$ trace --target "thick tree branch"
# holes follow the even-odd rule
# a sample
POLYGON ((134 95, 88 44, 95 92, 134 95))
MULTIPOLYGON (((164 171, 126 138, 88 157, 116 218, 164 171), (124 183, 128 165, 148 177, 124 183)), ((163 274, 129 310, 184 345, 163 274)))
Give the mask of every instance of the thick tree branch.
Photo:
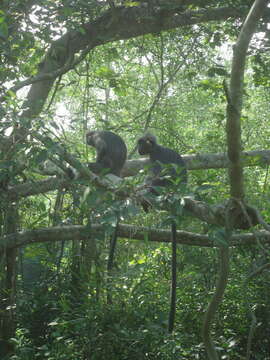
MULTIPOLYGON (((60 170, 59 177, 55 177, 48 179, 14 186, 9 188, 8 191, 2 194, 3 200, 16 201, 21 198, 39 194, 63 188, 68 188, 71 184, 70 180, 62 177, 63 172, 60 170)), ((114 192, 118 197, 125 198, 131 197, 140 202, 140 193, 133 189, 132 194, 125 189, 125 182, 118 189, 120 182, 117 186, 113 179, 103 179, 91 173, 86 167, 81 165, 79 161, 66 152, 59 144, 54 150, 60 155, 58 156, 76 168, 81 172, 84 183, 88 180, 90 185, 102 187, 114 192)), ((184 208, 190 215, 210 224, 221 226, 225 226, 226 203, 209 206, 207 203, 188 198, 184 198, 184 208)), ((224 154, 204 154, 184 157, 186 161, 188 169, 213 168, 221 168, 229 165, 228 160, 224 154)), ((246 206, 244 213, 240 207, 236 205, 229 208, 234 222, 232 225, 234 228, 247 229, 261 222, 256 211, 252 207, 246 206)), ((245 166, 252 165, 259 165, 270 162, 270 151, 255 151, 247 153, 242 153, 242 161, 245 166)), ((144 159, 127 161, 123 175, 126 176, 135 174, 147 164, 148 160, 144 159)), ((44 137, 39 138, 44 142, 44 137)))
MULTIPOLYGON (((225 153, 218 153, 214 154, 206 153, 191 155, 182 155, 185 162, 188 170, 215 169, 221 169, 228 168, 230 164, 228 157, 225 153)), ((270 150, 255 150, 251 151, 241 152, 241 162, 244 167, 257 166, 264 167, 270 164, 270 150)), ((142 170, 149 165, 149 158, 141 158, 137 159, 127 160, 121 174, 122 177, 127 177, 136 175, 140 170, 142 170)), ((47 169, 45 168, 37 172, 46 175, 60 175, 63 173, 60 169, 59 172, 55 165, 53 169, 47 169)))
POLYGON ((9 199, 9 201, 16 201, 21 198, 25 198, 30 196, 47 193, 47 192, 70 187, 71 182, 67 179, 60 178, 54 177, 48 178, 50 179, 41 180, 33 182, 29 182, 22 184, 10 187, 6 194, 3 194, 3 197, 9 199))
MULTIPOLYGON (((44 193, 58 189, 70 187, 71 183, 65 179, 52 178, 52 179, 43 180, 33 183, 29 183, 15 186, 9 189, 6 193, 2 195, 3 203, 7 200, 8 202, 17 201, 21 198, 30 197, 28 196, 44 193)), ((183 208, 189 215, 209 224, 220 226, 224 226, 225 222, 226 204, 227 203, 214 205, 211 206, 204 202, 195 200, 187 197, 188 198, 183 198, 183 208)), ((232 224, 235 229, 247 229, 259 223, 260 222, 255 211, 250 207, 247 207, 246 210, 249 217, 248 219, 245 217, 241 210, 239 212, 239 207, 229 209, 234 216, 235 222, 232 224)), ((123 190, 111 189, 112 184, 105 180, 101 182, 103 187, 107 185, 108 191, 113 191, 122 198, 128 198, 129 194, 123 190)), ((132 197, 140 203, 140 194, 133 193, 132 197)), ((164 205, 164 210, 166 210, 166 205, 164 205)))
POLYGON ((229 272, 229 245, 235 220, 240 214, 247 211, 245 218, 251 223, 251 216, 248 212, 247 206, 242 212, 241 205, 244 200, 244 192, 243 169, 240 159, 241 155, 241 125, 240 121, 242 106, 243 84, 244 72, 246 55, 248 46, 258 21, 262 14, 266 6, 267 0, 255 0, 253 5, 241 31, 234 49, 230 86, 229 94, 226 91, 228 104, 227 107, 227 125, 226 123, 227 134, 228 156, 231 163, 229 169, 230 187, 231 199, 225 212, 226 238, 227 246, 221 246, 219 251, 220 253, 220 267, 217 285, 213 296, 206 311, 202 329, 203 338, 207 354, 209 360, 218 360, 219 356, 211 336, 211 329, 215 315, 222 300, 228 280, 229 272), (240 213, 237 217, 237 209, 240 201, 240 213), (236 214, 231 207, 235 208, 236 201, 236 214))
POLYGON ((234 48, 230 84, 227 101, 228 101, 227 110, 227 122, 226 126, 227 134, 228 156, 231 163, 229 170, 229 174, 231 190, 231 197, 244 200, 244 192, 243 169, 240 159, 242 147, 241 142, 241 115, 242 107, 243 85, 244 74, 247 51, 249 44, 254 33, 258 22, 261 17, 262 16, 268 2, 267 0, 256 0, 249 13, 244 23, 234 48))
MULTIPOLYGON (((0 251, 6 248, 13 248, 43 242, 53 242, 67 240, 83 240, 89 238, 89 226, 73 225, 71 226, 61 226, 34 230, 24 231, 12 234, 9 234, 0 238, 0 251)), ((156 229, 145 227, 139 227, 134 225, 120 224, 119 225, 118 233, 120 238, 144 241, 171 243, 171 230, 156 229)), ((205 235, 189 232, 181 230, 177 230, 177 244, 204 247, 216 247, 219 245, 212 242, 207 235, 205 235)), ((257 238, 263 243, 270 243, 270 232, 264 231, 256 232, 256 236, 251 233, 247 233, 239 235, 232 235, 230 243, 231 247, 239 246, 256 245, 257 238)), ((91 235, 94 235, 104 231, 104 226, 92 224, 91 229, 91 235)))
MULTIPOLYGON (((80 55, 74 59, 72 58, 68 59, 64 65, 56 70, 51 72, 46 73, 42 72, 42 73, 38 75, 19 82, 8 90, 15 93, 22 88, 26 86, 30 85, 43 81, 50 80, 54 80, 62 75, 66 73, 70 70, 75 68, 77 64, 79 64, 86 56, 89 52, 89 48, 87 48, 83 51, 82 51, 80 55)), ((0 101, 3 101, 6 95, 3 95, 0 99, 0 101)))
MULTIPOLYGON (((177 7, 172 11, 164 14, 164 9, 149 8, 147 14, 145 7, 133 7, 118 7, 107 11, 97 19, 91 23, 82 25, 81 30, 69 32, 53 43, 40 67, 39 71, 35 79, 40 81, 32 85, 23 106, 25 110, 22 117, 28 119, 32 119, 40 113, 55 79, 50 77, 49 74, 59 75, 59 70, 61 74, 70 69, 70 65, 74 60, 75 55, 86 49, 89 51, 100 45, 117 40, 127 39, 146 34, 159 32, 185 26, 212 21, 222 21, 231 18, 241 18, 247 9, 239 9, 231 7, 225 8, 203 9, 196 11, 188 11, 179 14, 177 7)), ((30 83, 26 79, 26 84, 30 83)))
MULTIPOLYGON (((217 169, 228 168, 230 164, 227 154, 223 153, 218 153, 214 154, 206 154, 186 155, 182 155, 185 162, 188 170, 213 169, 217 169)), ((270 150, 256 150, 254 151, 247 151, 241 153, 241 163, 244 167, 253 166, 264 166, 270 163, 270 150)), ((123 177, 136 175, 138 171, 142 169, 149 164, 149 160, 144 158, 139 159, 128 160, 125 165, 122 174, 123 177)))

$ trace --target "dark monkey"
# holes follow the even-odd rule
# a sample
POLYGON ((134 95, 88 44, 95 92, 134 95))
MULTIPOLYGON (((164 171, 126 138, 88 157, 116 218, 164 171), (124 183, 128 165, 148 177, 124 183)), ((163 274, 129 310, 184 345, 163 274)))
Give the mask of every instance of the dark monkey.
POLYGON ((117 176, 120 176, 121 171, 125 163, 127 155, 127 148, 124 141, 120 136, 109 131, 89 131, 86 135, 86 140, 87 144, 96 148, 97 154, 95 163, 89 163, 88 166, 94 173, 99 174, 103 171, 107 169, 109 174, 111 173, 117 176))
MULTIPOLYGON (((165 187, 170 185, 174 179, 180 178, 181 184, 187 184, 187 172, 185 163, 181 156, 175 151, 171 149, 162 146, 158 144, 155 136, 149 133, 148 133, 141 137, 138 141, 138 151, 140 155, 149 155, 150 163, 150 170, 151 174, 146 178, 146 184, 150 186, 150 191, 155 194, 159 194, 155 187, 165 187), (177 169, 173 166, 166 169, 162 169, 162 164, 167 165, 176 165, 177 169)), ((143 204, 145 211, 148 211, 148 204, 143 204)))
MULTIPOLYGON (((150 186, 150 192, 154 194, 158 195, 158 190, 154 187, 168 187, 172 182, 169 180, 175 180, 180 177, 180 184, 187 184, 187 172, 185 162, 179 154, 173 150, 159 145, 155 136, 150 133, 146 134, 138 140, 138 151, 140 155, 149 155, 150 163, 150 170, 151 174, 146 178, 146 184, 150 186), (173 164, 180 168, 176 170, 174 166, 168 168, 162 169, 162 164, 166 165, 173 164)), ((171 298, 170 311, 168 323, 168 330, 170 334, 173 330, 176 308, 176 259, 176 223, 172 220, 171 226, 172 244, 172 264, 171 271, 172 275, 171 284, 171 298)), ((144 209, 148 211, 149 204, 143 204, 144 209)))
MULTIPOLYGON (((120 136, 109 131, 89 131, 86 135, 86 140, 87 144, 96 148, 97 154, 95 163, 88 163, 88 168, 96 174, 104 173, 107 169, 107 172, 115 175, 120 177, 121 171, 125 163, 127 155, 127 148, 125 143, 120 136)), ((117 232, 119 221, 118 219, 115 230, 110 240, 110 247, 107 268, 109 276, 113 267, 114 256, 117 240, 117 232)), ((107 299, 108 303, 113 302, 109 291, 108 293, 107 299)))

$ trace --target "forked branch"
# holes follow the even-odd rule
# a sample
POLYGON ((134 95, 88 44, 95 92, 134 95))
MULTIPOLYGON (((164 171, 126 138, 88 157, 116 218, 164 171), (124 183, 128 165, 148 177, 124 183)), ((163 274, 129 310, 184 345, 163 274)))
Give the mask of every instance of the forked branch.
MULTIPOLYGON (((244 201, 244 192, 243 167, 240 160, 242 147, 241 146, 241 119, 243 88, 243 83, 247 50, 251 39, 255 31, 258 22, 266 7, 268 0, 255 0, 244 23, 234 48, 232 63, 232 68, 229 88, 226 92, 227 100, 227 121, 226 125, 227 135, 228 157, 230 162, 229 171, 231 202, 235 200, 240 201, 244 201)), ((219 357, 210 334, 211 327, 215 315, 222 300, 228 279, 229 267, 229 248, 223 245, 220 249, 220 268, 219 275, 215 292, 206 312, 202 330, 203 338, 207 354, 209 360, 218 360, 219 357)), ((230 215, 228 210, 227 226, 226 226, 229 241, 231 228, 230 221, 230 215)))

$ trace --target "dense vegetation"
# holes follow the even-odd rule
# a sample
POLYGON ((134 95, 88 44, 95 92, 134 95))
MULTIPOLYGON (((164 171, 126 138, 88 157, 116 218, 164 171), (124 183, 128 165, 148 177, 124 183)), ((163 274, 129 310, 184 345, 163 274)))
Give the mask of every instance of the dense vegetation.
POLYGON ((26 0, 2 0, 0 11, 0 240, 0 359, 96 360, 157 359, 247 359, 270 360, 269 231, 269 118, 270 84, 269 61, 269 0, 227 0, 171 1, 26 0), (146 215, 140 207, 140 192, 147 170, 147 161, 139 157, 136 150, 136 140, 148 129, 156 134, 160 143, 183 154, 188 168, 188 185, 184 194, 175 183, 170 198, 164 193, 156 199, 154 208, 146 215), (84 143, 87 129, 110 130, 120 135, 126 142, 129 154, 121 182, 112 184, 102 176, 98 178, 84 165, 95 158, 95 150, 84 143), (170 224, 172 217, 177 223, 177 298, 174 333, 167 333, 171 276, 170 224), (118 236, 115 264, 111 273, 107 271, 110 238, 117 226, 118 236), (66 169, 70 166, 77 169, 80 178, 71 179, 66 169), (170 201, 173 214, 163 205, 170 201))

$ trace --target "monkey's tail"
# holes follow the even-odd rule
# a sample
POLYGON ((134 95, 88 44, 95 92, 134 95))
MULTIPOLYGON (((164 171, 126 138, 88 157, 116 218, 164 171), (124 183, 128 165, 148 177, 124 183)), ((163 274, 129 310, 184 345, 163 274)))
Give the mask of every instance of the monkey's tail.
POLYGON ((176 225, 175 221, 172 221, 171 226, 171 235, 172 249, 171 270, 171 282, 170 303, 170 309, 168 323, 168 333, 172 333, 174 326, 176 310, 176 295, 177 273, 177 259, 176 252, 177 248, 176 237, 176 225))
POLYGON ((111 281, 112 271, 114 263, 114 258, 117 241, 118 231, 119 224, 119 220, 118 218, 115 229, 110 239, 110 247, 108 260, 107 265, 107 274, 108 278, 107 279, 107 302, 108 304, 112 304, 111 285, 111 281))
POLYGON ((107 265, 107 269, 108 273, 111 272, 114 264, 114 257, 117 240, 118 229, 119 225, 119 221, 118 220, 114 231, 114 232, 111 237, 110 242, 110 247, 108 261, 107 265))

